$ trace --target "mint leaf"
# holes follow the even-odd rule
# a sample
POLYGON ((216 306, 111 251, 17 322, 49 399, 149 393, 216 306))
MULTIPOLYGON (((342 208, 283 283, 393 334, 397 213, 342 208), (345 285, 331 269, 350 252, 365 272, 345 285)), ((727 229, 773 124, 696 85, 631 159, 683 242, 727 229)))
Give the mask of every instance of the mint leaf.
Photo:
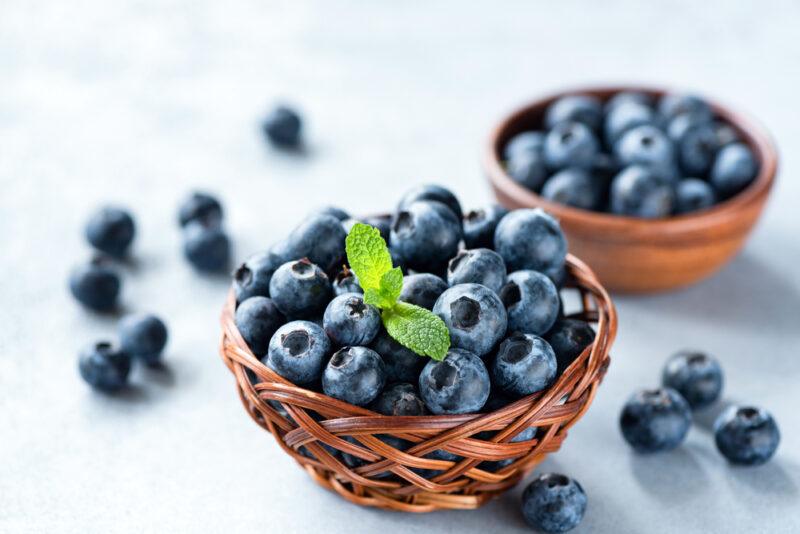
POLYGON ((365 290, 364 299, 366 303, 382 309, 388 309, 393 307, 396 303, 402 289, 403 278, 402 271, 399 266, 386 272, 381 278, 379 288, 369 288, 365 290))
POLYGON ((430 311, 415 305, 399 301, 393 307, 382 312, 382 321, 389 335, 401 344, 418 354, 430 357, 435 360, 442 361, 446 355, 450 345, 450 339, 449 332, 444 322, 437 316, 430 311))
POLYGON ((349 265, 355 273, 361 287, 366 292, 370 289, 380 290, 381 280, 385 273, 392 270, 392 260, 387 246, 378 229, 362 223, 356 223, 351 229, 346 239, 346 252, 349 265))

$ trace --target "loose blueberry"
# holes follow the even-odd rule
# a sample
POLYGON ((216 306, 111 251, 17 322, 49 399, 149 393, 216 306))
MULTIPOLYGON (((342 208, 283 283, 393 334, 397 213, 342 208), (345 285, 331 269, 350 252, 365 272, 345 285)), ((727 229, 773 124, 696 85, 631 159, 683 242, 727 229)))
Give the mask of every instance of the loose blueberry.
POLYGON ((461 222, 446 205, 435 201, 419 201, 405 205, 395 216, 393 220, 390 239, 393 249, 401 256, 408 267, 423 272, 440 272, 446 265, 448 260, 456 254, 462 235, 461 222))
POLYGON ((317 324, 307 321, 292 321, 280 327, 271 338, 268 348, 268 356, 264 362, 268 367, 284 378, 296 384, 306 384, 315 382, 321 378, 326 359, 331 349, 331 343, 324 330, 317 324))
POLYGON ((90 262, 74 267, 69 276, 69 288, 74 298, 84 306, 95 311, 104 312, 113 310, 116 306, 121 287, 121 280, 116 271, 103 258, 94 258, 90 262))
POLYGON ((258 357, 262 357, 267 353, 270 341, 276 331, 285 322, 285 318, 271 299, 263 296, 254 296, 245 300, 238 306, 234 317, 236 326, 253 353, 258 357))
POLYGON ((457 348, 451 348, 443 361, 429 360, 419 377, 419 387, 420 395, 429 411, 437 415, 474 413, 480 411, 488 399, 490 388, 490 378, 485 365, 479 357, 468 351, 457 348))
POLYGON ((668 216, 672 213, 674 202, 674 188, 670 183, 659 176, 651 169, 637 165, 626 168, 614 178, 611 188, 610 199, 612 212, 621 215, 646 218, 660 218, 668 216))
POLYGON ((334 295, 337 296, 349 293, 363 293, 363 290, 360 285, 355 273, 345 266, 335 277, 332 285, 333 289, 334 295))
POLYGON ((262 124, 262 132, 271 143, 280 148, 289 148, 296 147, 300 142, 300 136, 302 123, 299 114, 289 107, 282 105, 273 109, 265 118, 262 124))
POLYGON ((589 323, 578 319, 565 318, 558 320, 545 337, 555 352, 558 363, 558 373, 562 373, 586 348, 593 343, 596 334, 589 323))
POLYGON ((565 122, 557 125, 547 134, 543 151, 545 162, 549 169, 558 170, 569 166, 589 169, 596 155, 599 151, 599 143, 588 126, 578 122, 565 122))
POLYGON ((413 188, 405 193, 398 205, 398 211, 402 211, 413 203, 420 201, 434 201, 442 203, 450 209, 456 216, 458 221, 461 221, 463 214, 461 206, 456 196, 450 190, 438 185, 421 185, 413 188))
POLYGON ((715 440, 718 449, 732 464, 753 466, 764 464, 773 456, 780 442, 780 433, 774 418, 765 410, 753 407, 738 407, 732 406, 720 415, 714 424, 715 440))
POLYGON ((147 363, 155 363, 160 360, 168 338, 167 328, 163 321, 153 314, 138 314, 126 317, 120 322, 118 330, 121 349, 132 357, 140 359, 147 363))
POLYGON ((510 177, 516 182, 532 191, 539 191, 547 178, 547 166, 546 166, 543 152, 525 152, 516 154, 506 162, 506 168, 510 177))
POLYGON ((665 177, 670 177, 676 174, 675 165, 675 156, 673 144, 667 136, 659 129, 649 124, 629 129, 614 146, 615 155, 622 166, 641 165, 657 170, 665 177))
POLYGON ((497 227, 494 239, 495 249, 504 260, 509 271, 528 269, 540 271, 545 271, 563 266, 567 251, 567 243, 559 223, 542 209, 518 209, 503 217, 497 227))
POLYGON ((131 357, 123 351, 114 347, 109 342, 98 342, 82 350, 79 356, 79 371, 82 378, 91 386, 96 389, 107 392, 117 391, 125 387, 131 367, 131 357))
POLYGON ((545 340, 535 335, 519 333, 513 334, 501 343, 496 356, 491 365, 491 369, 493 384, 508 394, 515 397, 523 397, 546 389, 556 377, 557 363, 553 350, 545 340))
POLYGON ((507 282, 499 291, 500 298, 506 308, 508 319, 508 330, 512 332, 520 332, 529 334, 542 335, 549 331, 557 319, 561 305, 558 291, 553 281, 544 274, 530 270, 519 270, 508 275, 507 282))
POLYGON ((648 453, 663 451, 675 448, 684 440, 689 429, 691 421, 691 414, 689 405, 678 392, 669 388, 664 388, 653 390, 642 390, 631 396, 623 408, 620 418, 620 426, 624 438, 637 452, 648 453))
POLYGON ((523 132, 514 136, 503 149, 503 158, 506 160, 514 159, 518 154, 541 152, 544 145, 545 133, 538 131, 531 131, 527 132, 523 132))
POLYGON ((544 123, 547 128, 550 129, 561 123, 568 122, 579 122, 584 124, 593 130, 597 130, 600 127, 603 116, 603 111, 601 102, 597 99, 593 97, 584 95, 569 95, 560 98, 548 107, 545 113, 544 123))
POLYGON ((327 306, 323 318, 323 325, 328 337, 338 346, 353 345, 367 345, 373 341, 381 328, 381 320, 380 315, 376 308, 364 302, 363 296, 356 294, 346 294, 335 297, 327 306))
POLYGON ((675 189, 675 213, 680 214, 706 209, 714 205, 716 201, 716 196, 714 190, 706 181, 695 178, 685 178, 678 183, 675 189))
POLYGON ((227 235, 218 223, 205 219, 191 222, 184 228, 183 239, 183 252, 186 259, 196 270, 204 272, 222 272, 229 268, 231 245, 227 235))
POLYGON ((470 283, 482 284, 497 293, 506 281, 506 269, 505 264, 501 256, 492 250, 485 248, 478 249, 460 251, 448 264, 447 277, 448 284, 452 286, 459 284, 470 283))
POLYGON ((705 116, 709 120, 713 117, 713 113, 708 103, 700 97, 689 94, 667 94, 661 98, 658 104, 658 113, 660 118, 665 125, 676 117, 683 114, 692 114, 705 116))
POLYGON ((553 473, 539 475, 524 491, 522 497, 522 513, 527 523, 534 528, 547 533, 562 533, 573 529, 582 521, 587 505, 587 497, 581 485, 576 481, 564 475, 553 473))
POLYGON ((607 146, 613 147, 620 138, 629 130, 636 127, 646 125, 653 125, 655 122, 654 113, 650 107, 638 103, 630 102, 619 104, 610 110, 605 119, 604 127, 605 139, 607 146))
POLYGON ((505 208, 496 204, 491 204, 485 207, 473 210, 466 214, 463 221, 463 237, 466 248, 493 248, 494 234, 498 223, 509 211, 505 208))
POLYGON ((676 354, 667 361, 662 374, 662 383, 664 387, 672 388, 682 395, 693 409, 701 409, 714 403, 720 396, 723 385, 723 376, 721 367, 717 360, 698 352, 685 351, 676 354))
POLYGON ((270 282, 270 296, 280 311, 288 318, 310 318, 324 310, 331 297, 331 285, 327 276, 318 266, 305 259, 289 262, 280 266, 274 273, 270 282))
POLYGON ((305 258, 317 265, 327 273, 333 272, 342 266, 345 260, 345 246, 346 232, 341 223, 337 218, 330 215, 317 214, 309 217, 290 233, 287 246, 294 260, 305 258))
POLYGON ((406 382, 417 383, 419 374, 426 361, 425 359, 396 341, 382 328, 378 335, 370 346, 370 348, 379 354, 384 363, 387 382, 406 382))
POLYGON ((233 280, 233 286, 237 302, 240 303, 249 298, 255 296, 269 297, 269 284, 276 269, 285 262, 280 257, 268 251, 265 251, 251 256, 234 271, 233 280))
POLYGON ((128 211, 118 207, 106 206, 94 213, 87 223, 85 232, 87 240, 94 248, 118 259, 125 256, 135 236, 135 226, 133 218, 128 211))
POLYGON ((386 388, 379 396, 373 404, 372 408, 379 413, 389 416, 409 416, 424 415, 426 411, 424 403, 417 393, 415 386, 409 383, 396 383, 386 388))
POLYGON ((718 152, 710 173, 710 179, 711 183, 722 198, 729 198, 747 187, 756 176, 758 169, 753 153, 747 146, 741 143, 733 143, 724 147, 718 152))
POLYGON ((350 218, 350 215, 344 210, 338 207, 332 206, 327 206, 317 210, 315 214, 332 216, 341 221, 344 221, 350 218))
POLYGON ((383 360, 375 351, 364 347, 343 347, 332 356, 323 373, 322 380, 323 391, 327 395, 358 406, 365 406, 374 400, 380 393, 386 381, 386 377, 383 360))
POLYGON ((507 314, 502 302, 495 292, 483 285, 471 283, 455 285, 444 292, 435 303, 432 311, 442 319, 449 330, 452 347, 464 349, 482 357, 490 352, 505 334, 507 326, 507 314))
POLYGON ((588 172, 578 168, 567 168, 558 172, 549 178, 542 189, 541 196, 550 201, 581 209, 590 210, 595 209, 600 203, 599 195, 601 191, 593 182, 588 172))
POLYGON ((220 224, 223 218, 223 209, 221 203, 213 196, 204 192, 193 192, 179 205, 179 211, 178 218, 180 226, 184 227, 191 222, 200 221, 214 222, 220 224))
POLYGON ((432 309, 436 301, 443 292, 449 288, 448 284, 441 278, 435 275, 428 273, 419 273, 406 276, 403 281, 403 285, 399 300, 419 306, 428 309, 432 309))

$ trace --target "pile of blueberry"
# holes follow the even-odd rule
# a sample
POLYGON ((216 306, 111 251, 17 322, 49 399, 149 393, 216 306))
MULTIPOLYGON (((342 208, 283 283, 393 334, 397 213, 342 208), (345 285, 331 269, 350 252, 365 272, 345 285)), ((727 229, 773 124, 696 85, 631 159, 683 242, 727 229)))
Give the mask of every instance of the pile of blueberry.
MULTIPOLYGON (((723 373, 718 361, 700 352, 686 351, 677 354, 668 360, 662 373, 662 387, 654 390, 642 390, 632 395, 623 408, 620 418, 620 425, 624 439, 638 452, 647 453, 669 450, 678 446, 686 437, 692 421, 692 411, 710 407, 719 399, 723 385, 723 373)), ((719 415, 714 424, 715 441, 719 451, 730 463, 738 465, 760 465, 768 461, 776 451, 780 440, 780 435, 776 422, 770 414, 762 409, 750 406, 730 406, 719 415)))
POLYGON ((734 129, 715 115, 709 104, 700 97, 686 94, 668 94, 655 101, 647 94, 635 92, 620 92, 605 103, 590 95, 568 95, 557 100, 546 109, 542 131, 525 131, 513 137, 503 149, 506 171, 517 182, 548 200, 583 209, 644 218, 660 218, 706 209, 737 194, 749 185, 758 173, 758 163, 751 149, 742 142, 734 129))

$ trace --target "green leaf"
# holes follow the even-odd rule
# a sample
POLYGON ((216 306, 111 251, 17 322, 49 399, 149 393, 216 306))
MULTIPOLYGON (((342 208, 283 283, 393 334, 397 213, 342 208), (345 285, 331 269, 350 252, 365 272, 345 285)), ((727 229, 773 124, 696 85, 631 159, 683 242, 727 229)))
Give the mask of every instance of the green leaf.
POLYGON ((381 279, 379 288, 369 288, 365 290, 364 301, 368 304, 384 309, 392 308, 396 303, 402 289, 403 278, 402 271, 399 267, 386 272, 381 279))
POLYGON ((383 323, 389 335, 401 344, 418 354, 440 361, 444 359, 450 346, 450 339, 449 332, 444 322, 429 310, 404 302, 397 302, 393 308, 385 309, 382 314, 383 323))
POLYGON ((370 289, 380 290, 382 276, 392 269, 392 260, 387 246, 378 229, 362 223, 356 223, 351 229, 346 239, 346 250, 348 262, 351 268, 355 273, 361 287, 366 292, 370 289))

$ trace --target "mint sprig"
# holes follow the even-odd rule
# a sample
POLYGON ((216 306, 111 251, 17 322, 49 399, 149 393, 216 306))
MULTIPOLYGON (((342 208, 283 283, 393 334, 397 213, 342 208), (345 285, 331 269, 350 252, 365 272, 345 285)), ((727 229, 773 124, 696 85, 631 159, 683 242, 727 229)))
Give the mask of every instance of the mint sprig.
POLYGON ((389 250, 378 229, 358 222, 351 229, 346 239, 346 250, 348 261, 364 292, 364 302, 380 309, 382 321, 389 335, 402 345, 422 356, 427 356, 439 361, 443 360, 450 346, 449 331, 442 320, 427 309, 398 300, 402 290, 403 278, 401 267, 393 267, 389 250))

